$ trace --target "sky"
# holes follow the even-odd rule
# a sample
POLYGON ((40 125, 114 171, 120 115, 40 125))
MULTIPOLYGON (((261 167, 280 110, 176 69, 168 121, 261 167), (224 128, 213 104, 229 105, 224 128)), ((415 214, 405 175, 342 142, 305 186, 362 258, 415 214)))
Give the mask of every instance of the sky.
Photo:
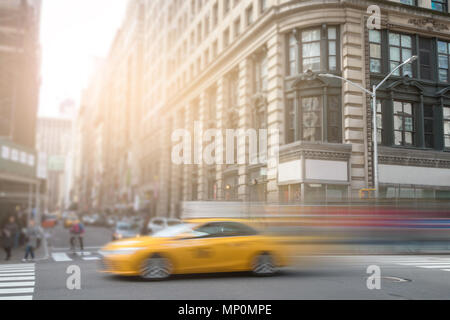
POLYGON ((95 58, 106 57, 110 46, 125 14, 127 0, 43 0, 42 4, 40 37, 42 49, 42 58, 41 71, 42 79, 40 99, 39 116, 59 116, 59 104, 66 99, 74 99, 79 106, 82 89, 87 86, 89 78, 92 73, 95 58))

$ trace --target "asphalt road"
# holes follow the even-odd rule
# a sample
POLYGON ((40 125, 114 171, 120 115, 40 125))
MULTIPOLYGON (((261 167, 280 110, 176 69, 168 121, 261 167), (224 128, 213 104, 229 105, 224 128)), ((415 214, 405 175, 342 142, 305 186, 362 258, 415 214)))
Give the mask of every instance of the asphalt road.
POLYGON ((34 299, 69 300, 123 299, 127 300, 164 299, 190 300, 195 299, 232 300, 325 299, 391 299, 395 300, 412 299, 450 299, 450 256, 415 255, 401 256, 321 256, 296 259, 295 265, 282 271, 279 275, 267 278, 256 278, 249 274, 222 274, 177 276, 163 282, 145 282, 135 278, 121 278, 97 273, 98 259, 98 249, 111 238, 111 231, 103 228, 88 228, 86 238, 87 255, 71 254, 68 249, 69 237, 67 231, 58 228, 53 235, 53 247, 50 259, 32 264, 0 265, 0 298, 34 299), (379 266, 381 271, 381 289, 372 290, 367 289, 367 268, 372 265, 379 266), (81 273, 81 290, 69 290, 66 284, 68 277, 67 268, 74 265, 79 266, 81 273), (29 283, 20 285, 24 281, 29 283))

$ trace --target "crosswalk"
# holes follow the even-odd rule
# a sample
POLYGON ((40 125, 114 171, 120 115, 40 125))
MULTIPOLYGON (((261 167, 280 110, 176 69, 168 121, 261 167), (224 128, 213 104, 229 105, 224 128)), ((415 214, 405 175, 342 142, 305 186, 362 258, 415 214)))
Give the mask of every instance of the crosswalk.
POLYGON ((53 252, 51 255, 51 259, 56 262, 69 262, 78 260, 91 261, 97 261, 101 259, 100 253, 96 252, 84 251, 82 252, 53 252))
MULTIPOLYGON (((310 261, 316 261, 319 263, 326 261, 327 264, 332 265, 346 266, 348 265, 365 267, 372 264, 382 266, 409 267, 432 271, 450 272, 450 256, 438 256, 404 255, 378 255, 366 256, 362 255, 360 256, 356 255, 352 256, 333 256, 329 255, 321 256, 309 256, 313 260, 310 261)), ((298 257, 301 264, 308 256, 298 257)))
POLYGON ((35 287, 35 263, 25 263, 23 264, 12 264, 0 265, 0 300, 32 300, 35 287))
POLYGON ((404 256, 402 257, 398 256, 396 257, 391 257, 384 260, 383 262, 387 262, 396 265, 408 267, 413 267, 432 270, 436 270, 450 272, 450 258, 443 257, 411 256, 412 257, 404 256))

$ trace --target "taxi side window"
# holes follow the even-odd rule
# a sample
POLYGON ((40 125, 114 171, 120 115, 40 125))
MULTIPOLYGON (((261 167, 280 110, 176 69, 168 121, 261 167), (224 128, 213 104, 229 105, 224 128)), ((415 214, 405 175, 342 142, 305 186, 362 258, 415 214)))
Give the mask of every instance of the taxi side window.
POLYGON ((220 236, 221 232, 221 228, 219 224, 217 223, 209 223, 205 225, 199 227, 194 230, 196 234, 200 237, 204 238, 205 237, 215 237, 220 236))
POLYGON ((202 238, 207 237, 224 237, 241 236, 256 235, 257 231, 252 228, 240 223, 232 222, 221 222, 223 223, 213 222, 215 223, 210 223, 195 229, 195 233, 202 237, 202 238))
POLYGON ((258 232, 252 228, 246 225, 240 223, 234 222, 227 222, 223 224, 223 229, 222 231, 224 236, 245 236, 254 235, 258 234, 258 232))

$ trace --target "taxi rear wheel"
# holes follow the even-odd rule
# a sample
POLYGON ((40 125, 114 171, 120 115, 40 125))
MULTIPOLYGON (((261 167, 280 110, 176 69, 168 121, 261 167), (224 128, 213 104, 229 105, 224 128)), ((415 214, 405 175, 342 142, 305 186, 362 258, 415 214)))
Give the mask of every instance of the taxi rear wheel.
POLYGON ((274 275, 277 271, 276 266, 275 266, 273 257, 268 253, 264 253, 257 255, 254 259, 252 263, 252 270, 255 275, 260 276, 269 276, 274 275))
POLYGON ((145 260, 141 269, 141 277, 146 280, 154 280, 154 281, 167 279, 170 275, 171 271, 171 265, 170 261, 166 258, 162 256, 157 254, 145 260))

